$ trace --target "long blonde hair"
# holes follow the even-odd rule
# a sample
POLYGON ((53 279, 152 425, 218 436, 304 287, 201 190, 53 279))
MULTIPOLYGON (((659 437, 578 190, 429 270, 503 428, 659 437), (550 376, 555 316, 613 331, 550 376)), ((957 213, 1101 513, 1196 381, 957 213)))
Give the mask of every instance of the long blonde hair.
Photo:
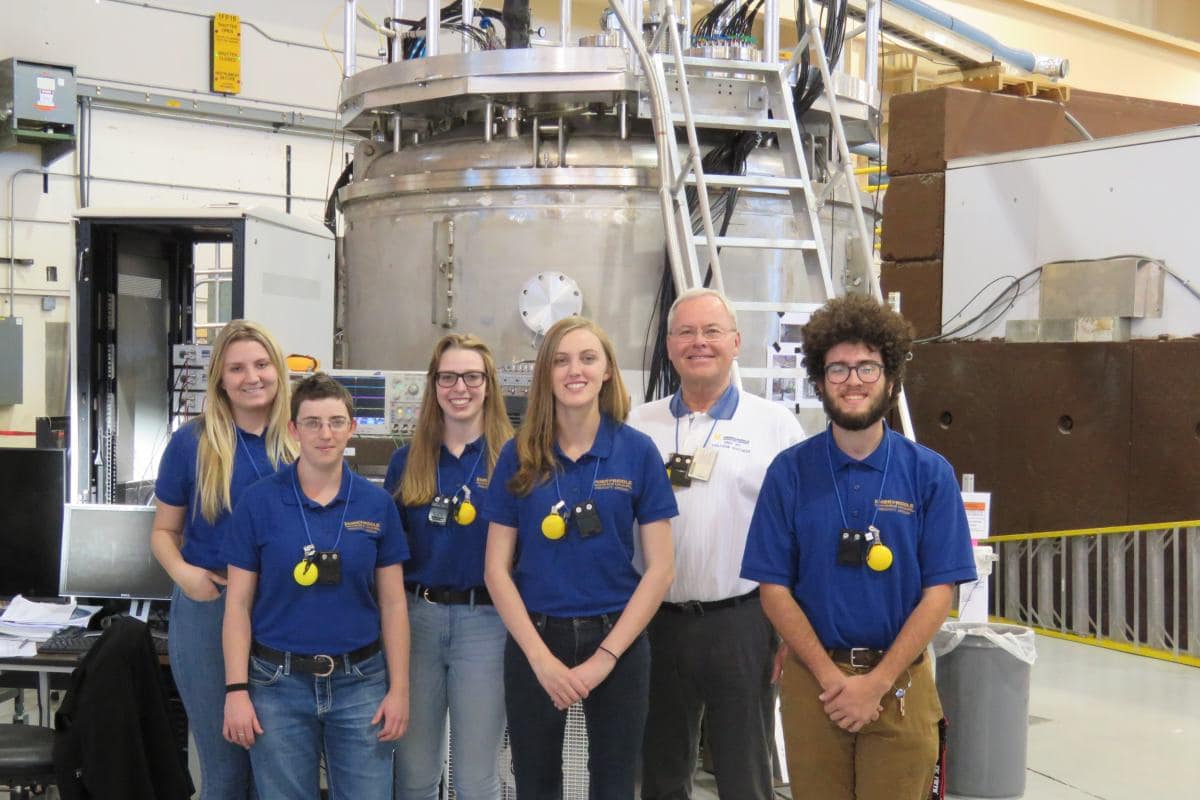
POLYGON ((509 490, 519 496, 527 495, 534 487, 550 477, 558 465, 554 450, 556 438, 556 403, 552 386, 553 359, 563 336, 577 330, 587 330, 596 336, 602 347, 611 376, 603 383, 598 400, 600 412, 621 424, 626 420, 630 407, 629 397, 618 368, 614 348, 608 336, 594 321, 578 316, 571 316, 558 321, 547 332, 536 358, 526 417, 516 437, 519 468, 507 485, 509 490))
POLYGON ((506 413, 493 357, 487 345, 475 335, 451 333, 436 342, 429 365, 424 393, 416 427, 402 479, 394 495, 403 505, 411 507, 428 504, 437 492, 436 476, 444 432, 444 413, 437 400, 436 377, 442 356, 449 350, 466 350, 480 354, 484 367, 486 389, 483 406, 483 432, 487 448, 485 476, 490 477, 501 448, 513 436, 513 429, 506 413))
POLYGON ((233 320, 224 326, 216 340, 208 374, 205 410, 199 419, 200 431, 197 458, 197 494, 200 512, 207 521, 214 524, 221 514, 232 510, 230 486, 237 447, 237 437, 232 409, 228 395, 221 384, 226 354, 230 345, 239 341, 254 341, 263 346, 277 372, 277 390, 270 411, 265 435, 266 450, 273 467, 293 461, 297 452, 296 444, 287 433, 287 425, 290 415, 288 373, 285 361, 279 346, 272 335, 260 324, 246 320, 233 320))

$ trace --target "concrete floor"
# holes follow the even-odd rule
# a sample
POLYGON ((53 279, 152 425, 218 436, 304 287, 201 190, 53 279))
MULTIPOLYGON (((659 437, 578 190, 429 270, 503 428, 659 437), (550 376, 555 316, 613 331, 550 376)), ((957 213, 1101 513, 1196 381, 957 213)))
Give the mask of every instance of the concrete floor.
MULTIPOLYGON (((1045 637, 1037 637, 1038 658, 1032 673, 1025 800, 1178 800, 1200 797, 1200 669, 1045 637)), ((713 777, 701 771, 694 800, 717 800, 713 777)), ((0 705, 0 716, 11 716, 11 702, 0 705)), ((789 796, 785 787, 778 792, 781 799, 789 796)), ((35 709, 31 692, 26 701, 35 709)))
MULTIPOLYGON (((1046 637, 1037 637, 1038 659, 1032 670, 1025 800, 1181 800, 1200 797, 1200 669, 1046 637)), ((702 773, 697 776, 698 789, 694 800, 717 800, 712 776, 702 773)), ((791 797, 782 788, 779 797, 791 797)))

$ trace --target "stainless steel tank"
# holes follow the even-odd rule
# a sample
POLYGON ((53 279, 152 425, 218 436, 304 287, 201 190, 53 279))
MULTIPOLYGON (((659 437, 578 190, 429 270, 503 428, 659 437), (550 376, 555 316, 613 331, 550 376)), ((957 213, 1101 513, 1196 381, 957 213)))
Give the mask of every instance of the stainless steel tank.
MULTIPOLYGON (((501 362, 533 358, 539 338, 527 325, 526 291, 544 289, 547 275, 572 298, 577 286, 583 314, 597 320, 613 338, 623 372, 641 371, 651 340, 650 320, 664 272, 664 238, 655 146, 648 120, 637 118, 639 84, 621 49, 580 47, 449 54, 376 68, 346 81, 344 115, 373 139, 356 147, 354 178, 339 194, 346 223, 341 287, 344 366, 352 368, 421 369, 435 341, 448 330, 475 332, 490 343, 501 362)), ((825 294, 820 276, 798 251, 725 250, 721 257, 727 292, 734 300, 785 302, 821 301, 825 294)), ((787 194, 742 190, 728 235, 808 239, 808 216, 795 217, 787 194)), ((742 366, 761 367, 781 333, 777 314, 742 313, 742 366)), ((835 280, 842 276, 852 223, 844 189, 820 211, 835 280)), ((755 150, 746 162, 748 174, 783 174, 778 150, 768 145, 755 150)), ((639 380, 629 374, 633 394, 641 395, 639 380)), ((706 148, 727 133, 706 138, 706 148)))

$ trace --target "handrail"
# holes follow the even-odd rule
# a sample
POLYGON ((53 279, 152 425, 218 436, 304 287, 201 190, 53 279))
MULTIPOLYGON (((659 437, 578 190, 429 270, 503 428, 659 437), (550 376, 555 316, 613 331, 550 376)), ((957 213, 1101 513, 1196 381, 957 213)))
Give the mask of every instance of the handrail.
POLYGON ((1200 667, 1200 520, 999 535, 980 539, 978 543, 995 545, 998 551, 989 585, 989 607, 996 621, 1024 624, 1046 635, 1200 667))

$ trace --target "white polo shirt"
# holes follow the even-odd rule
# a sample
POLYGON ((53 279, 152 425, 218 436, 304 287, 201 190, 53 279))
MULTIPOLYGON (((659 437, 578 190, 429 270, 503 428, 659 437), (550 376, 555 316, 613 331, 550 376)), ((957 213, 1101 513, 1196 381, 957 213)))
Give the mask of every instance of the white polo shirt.
POLYGON ((676 575, 666 597, 667 602, 715 601, 747 594, 759 584, 739 577, 748 529, 766 469, 779 452, 806 438, 798 421, 786 408, 730 386, 708 412, 692 413, 683 402, 681 393, 632 409, 627 423, 650 436, 666 461, 672 453, 693 454, 706 444, 718 453, 711 477, 706 481, 693 479, 690 486, 674 489, 680 513, 672 522, 676 575))

